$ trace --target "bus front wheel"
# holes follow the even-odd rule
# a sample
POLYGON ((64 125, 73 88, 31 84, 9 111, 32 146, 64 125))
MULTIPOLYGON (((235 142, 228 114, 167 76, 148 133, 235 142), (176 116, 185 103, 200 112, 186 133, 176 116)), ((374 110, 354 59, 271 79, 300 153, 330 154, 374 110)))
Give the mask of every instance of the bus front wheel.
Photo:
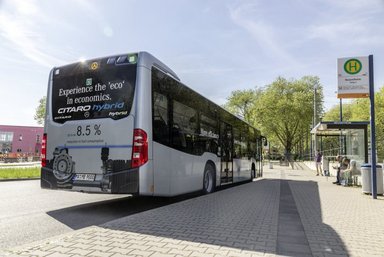
POLYGON ((215 176, 214 169, 211 165, 207 164, 205 168, 204 174, 203 185, 203 192, 204 194, 208 194, 214 192, 215 188, 215 176))

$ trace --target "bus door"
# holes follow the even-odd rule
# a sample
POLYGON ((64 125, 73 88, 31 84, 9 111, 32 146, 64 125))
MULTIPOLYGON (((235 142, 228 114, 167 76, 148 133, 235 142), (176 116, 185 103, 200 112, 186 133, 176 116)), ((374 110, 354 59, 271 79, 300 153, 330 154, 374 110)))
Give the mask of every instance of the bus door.
POLYGON ((229 183, 233 182, 233 133, 232 126, 226 123, 222 122, 221 123, 220 127, 221 145, 221 184, 229 183))
POLYGON ((262 163, 262 159, 263 143, 261 138, 257 138, 256 145, 256 165, 255 170, 256 168, 256 172, 255 176, 258 177, 262 177, 262 171, 263 167, 262 163))

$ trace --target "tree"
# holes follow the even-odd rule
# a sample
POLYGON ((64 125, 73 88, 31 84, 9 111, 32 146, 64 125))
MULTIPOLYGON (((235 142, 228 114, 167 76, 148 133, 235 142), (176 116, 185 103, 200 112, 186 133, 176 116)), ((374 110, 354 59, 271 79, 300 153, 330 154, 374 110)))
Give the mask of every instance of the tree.
POLYGON ((258 125, 262 127, 262 131, 269 137, 272 136, 276 137, 285 149, 286 156, 289 158, 294 148, 302 139, 305 133, 308 129, 313 120, 314 102, 314 88, 316 85, 317 91, 316 100, 317 106, 317 116, 320 117, 322 112, 322 103, 323 97, 322 92, 322 88, 317 77, 306 76, 299 80, 290 80, 280 77, 276 79, 273 83, 267 86, 256 104, 254 111, 258 125))
POLYGON ((323 114, 323 98, 322 87, 318 77, 310 76, 306 76, 298 80, 289 80, 279 77, 271 84, 263 88, 257 88, 253 90, 239 90, 233 91, 227 99, 229 101, 223 106, 228 110, 233 113, 244 117, 244 119, 257 128, 264 134, 276 149, 283 148, 288 158, 293 151, 304 155, 305 149, 308 154, 310 136, 309 129, 314 120, 314 103, 316 103, 316 123, 323 114), (314 94, 316 88, 316 96, 314 94))
MULTIPOLYGON (((368 98, 364 98, 360 99, 354 99, 350 105, 350 118, 345 120, 352 121, 366 121, 370 120, 370 114, 369 116, 370 110, 370 103, 368 98)), ((375 101, 375 110, 379 111, 378 110, 378 106, 380 105, 380 102, 378 102, 378 94, 380 94, 380 92, 375 94, 375 101)))
POLYGON ((324 113, 323 100, 323 88, 320 82, 320 81, 319 77, 315 76, 303 76, 299 81, 299 83, 303 83, 308 91, 309 95, 313 96, 312 104, 317 107, 316 108, 316 112, 312 117, 315 115, 314 119, 315 123, 319 122, 324 113))
MULTIPOLYGON (((326 112, 323 118, 323 121, 340 121, 340 106, 338 105, 336 105, 334 106, 326 112)), ((352 104, 343 104, 342 107, 342 116, 343 121, 350 121, 352 117, 352 104)))
MULTIPOLYGON (((384 88, 382 88, 377 92, 375 94, 375 108, 376 138, 377 154, 379 159, 384 159, 384 88)), ((370 121, 370 106, 369 99, 365 98, 355 99, 349 104, 343 104, 343 121, 370 121)), ((339 120, 339 106, 335 106, 326 112, 324 118, 331 121, 339 120)))
POLYGON ((37 108, 36 107, 36 112, 34 116, 34 118, 37 122, 38 124, 42 125, 44 124, 46 109, 46 97, 44 96, 39 100, 39 104, 37 108))
MULTIPOLYGON (((383 144, 384 136, 384 88, 382 88, 377 92, 375 94, 375 113, 376 135, 376 142, 377 154, 379 159, 384 159, 384 142, 383 144)), ((363 99, 355 99, 352 103, 352 114, 351 121, 370 121, 370 103, 368 98, 363 99)))
POLYGON ((257 89, 253 90, 252 89, 249 89, 245 90, 238 90, 232 91, 230 96, 227 98, 228 102, 223 107, 232 113, 241 116, 246 121, 251 124, 254 124, 255 121, 253 116, 252 115, 252 108, 253 108, 256 101, 257 101, 258 95, 260 95, 261 90, 257 89))

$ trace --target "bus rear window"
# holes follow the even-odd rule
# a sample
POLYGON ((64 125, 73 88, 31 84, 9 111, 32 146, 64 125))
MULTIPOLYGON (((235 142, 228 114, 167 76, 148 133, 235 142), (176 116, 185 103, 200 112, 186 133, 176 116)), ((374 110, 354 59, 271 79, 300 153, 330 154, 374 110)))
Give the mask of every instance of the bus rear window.
POLYGON ((55 69, 53 73, 52 98, 52 112, 53 120, 58 123, 63 123, 70 120, 79 120, 90 119, 109 118, 117 120, 128 116, 131 110, 135 88, 137 64, 118 65, 110 64, 102 60, 88 65, 81 63, 70 65, 55 69))

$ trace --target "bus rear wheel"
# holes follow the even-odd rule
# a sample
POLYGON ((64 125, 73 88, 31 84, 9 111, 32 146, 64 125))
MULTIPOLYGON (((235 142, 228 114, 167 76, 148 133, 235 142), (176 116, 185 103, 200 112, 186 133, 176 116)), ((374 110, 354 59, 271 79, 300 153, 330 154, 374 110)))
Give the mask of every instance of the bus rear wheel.
POLYGON ((203 192, 204 194, 208 194, 214 192, 215 188, 215 176, 214 169, 211 165, 207 164, 205 168, 203 182, 203 192))

